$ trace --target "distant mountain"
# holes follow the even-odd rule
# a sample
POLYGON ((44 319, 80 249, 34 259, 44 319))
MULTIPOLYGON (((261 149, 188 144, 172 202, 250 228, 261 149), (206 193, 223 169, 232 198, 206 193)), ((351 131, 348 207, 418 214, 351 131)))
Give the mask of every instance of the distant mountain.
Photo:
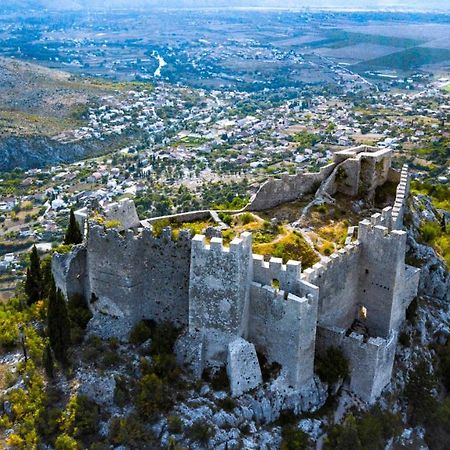
POLYGON ((333 8, 346 9, 350 8, 367 9, 391 9, 414 10, 438 10, 450 12, 450 2, 442 0, 326 0, 317 0, 313 2, 305 0, 8 0, 6 5, 0 6, 0 8, 28 8, 39 9, 44 8, 55 10, 130 8, 191 8, 214 7, 259 7, 302 8, 306 7, 319 8, 333 8))

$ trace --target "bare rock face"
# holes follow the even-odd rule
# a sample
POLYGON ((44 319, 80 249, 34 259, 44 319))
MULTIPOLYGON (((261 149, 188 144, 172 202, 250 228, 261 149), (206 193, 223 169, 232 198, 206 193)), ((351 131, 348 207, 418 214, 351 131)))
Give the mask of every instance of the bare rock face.
POLYGON ((93 156, 97 156, 106 153, 108 147, 101 141, 82 141, 71 143, 62 143, 45 136, 37 136, 21 137, 11 136, 0 140, 0 153, 3 157, 0 161, 0 171, 10 171, 17 167, 22 169, 26 169, 45 166, 51 164, 68 163, 93 156))
POLYGON ((419 295, 430 297, 445 301, 450 301, 450 280, 448 271, 444 263, 431 247, 418 243, 415 238, 413 233, 409 230, 407 239, 408 251, 408 257, 421 263, 421 270, 419 286, 419 295))
POLYGON ((410 213, 411 222, 408 230, 407 245, 407 258, 420 267, 421 271, 418 295, 429 297, 446 302, 450 302, 450 279, 448 270, 444 262, 431 247, 420 243, 420 226, 424 221, 435 222, 440 225, 440 212, 433 207, 431 201, 427 196, 420 195, 411 199, 410 213))

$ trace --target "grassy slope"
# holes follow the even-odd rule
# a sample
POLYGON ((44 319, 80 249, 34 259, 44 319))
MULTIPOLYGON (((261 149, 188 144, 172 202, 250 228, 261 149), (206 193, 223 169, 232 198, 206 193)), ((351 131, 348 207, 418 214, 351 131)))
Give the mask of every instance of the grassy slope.
POLYGON ((65 72, 46 68, 38 65, 7 58, 0 58, 0 137, 35 135, 53 136, 83 124, 83 118, 89 104, 95 104, 101 96, 115 92, 137 87, 136 83, 115 83, 94 79, 84 79, 76 78, 65 72))

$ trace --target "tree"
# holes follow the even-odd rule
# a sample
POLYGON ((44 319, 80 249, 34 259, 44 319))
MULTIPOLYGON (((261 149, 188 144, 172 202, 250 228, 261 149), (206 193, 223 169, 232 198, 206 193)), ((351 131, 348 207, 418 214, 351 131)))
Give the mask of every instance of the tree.
POLYGON ((48 333, 51 347, 57 360, 63 364, 67 364, 67 350, 70 344, 70 323, 66 303, 62 293, 55 285, 54 280, 52 280, 52 284, 49 292, 47 318, 48 322, 48 333))
POLYGON ((64 244, 68 245, 72 244, 76 245, 82 243, 82 234, 79 226, 77 220, 76 222, 75 216, 73 210, 70 211, 70 216, 68 228, 67 228, 64 240, 64 244))
POLYGON ((43 363, 45 370, 46 373, 49 378, 52 379, 54 378, 54 365, 52 353, 51 348, 49 344, 47 344, 43 356, 43 363))
POLYGON ((27 267, 25 286, 25 291, 27 295, 28 299, 28 304, 30 305, 38 301, 42 296, 42 289, 43 285, 41 267, 40 259, 37 251, 36 246, 33 246, 30 256, 30 265, 28 269, 27 267))

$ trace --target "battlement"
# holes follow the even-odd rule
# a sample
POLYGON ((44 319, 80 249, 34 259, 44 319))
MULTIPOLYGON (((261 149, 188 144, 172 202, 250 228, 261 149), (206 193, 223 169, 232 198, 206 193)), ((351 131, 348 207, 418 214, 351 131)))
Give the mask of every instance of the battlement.
POLYGON ((213 237, 208 245, 206 242, 206 236, 202 235, 195 235, 192 241, 192 250, 195 252, 210 252, 214 254, 218 254, 222 253, 227 254, 241 254, 251 249, 252 242, 251 233, 243 232, 239 238, 235 237, 230 243, 228 247, 224 246, 222 238, 213 237))
POLYGON ((315 333, 317 317, 317 299, 310 296, 300 297, 272 287, 252 281, 250 294, 249 331, 249 340, 255 343, 256 348, 265 354, 269 362, 275 361, 282 365, 282 369, 288 384, 298 389, 313 376, 313 366, 315 346, 315 333))
POLYGON ((314 284, 318 279, 324 275, 326 271, 336 269, 343 263, 345 264, 347 259, 358 255, 359 249, 359 241, 349 243, 344 247, 326 258, 323 258, 321 262, 315 264, 310 268, 303 271, 302 275, 302 279, 309 282, 314 284))
POLYGON ((173 234, 171 227, 165 227, 159 236, 155 236, 149 229, 145 228, 133 229, 129 229, 121 231, 116 228, 110 228, 108 229, 95 223, 90 223, 88 236, 88 240, 91 242, 95 240, 97 242, 103 241, 105 243, 125 245, 131 242, 141 242, 142 244, 161 243, 167 243, 171 242, 173 244, 184 242, 190 244, 192 235, 190 230, 182 230, 181 229, 176 239, 173 234))
POLYGON ((365 158, 372 158, 377 161, 387 157, 391 157, 392 153, 392 149, 385 148, 379 149, 381 148, 370 146, 365 145, 361 145, 356 147, 345 149, 334 153, 334 162, 339 163, 345 160, 350 158, 354 159, 365 158))
POLYGON ((403 217, 407 198, 409 194, 410 182, 410 177, 408 165, 405 164, 402 168, 400 175, 400 181, 397 187, 395 200, 392 213, 392 227, 396 229, 401 229, 403 226, 403 217))
POLYGON ((380 239, 384 239, 392 241, 396 240, 401 241, 406 240, 406 232, 396 229, 390 230, 388 226, 390 221, 389 219, 394 210, 390 210, 389 208, 385 208, 382 215, 379 213, 372 215, 370 220, 366 219, 359 222, 358 229, 358 241, 366 243, 370 243, 379 242, 380 239))
POLYGON ((274 287, 269 285, 264 285, 260 283, 253 281, 252 284, 252 289, 257 288, 267 292, 275 301, 279 301, 284 303, 289 302, 294 302, 294 308, 298 310, 298 312, 302 311, 304 308, 308 308, 314 304, 314 300, 309 296, 300 297, 296 295, 274 287))

